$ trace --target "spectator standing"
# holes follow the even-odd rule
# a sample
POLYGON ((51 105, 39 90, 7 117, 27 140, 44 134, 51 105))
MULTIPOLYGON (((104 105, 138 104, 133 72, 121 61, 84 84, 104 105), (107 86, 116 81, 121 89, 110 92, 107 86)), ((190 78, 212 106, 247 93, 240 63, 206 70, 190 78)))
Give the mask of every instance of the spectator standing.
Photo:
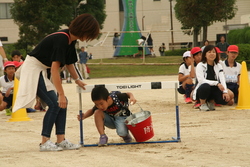
POLYGON ((224 60, 227 58, 227 54, 226 53, 227 49, 229 46, 229 45, 225 40, 225 36, 222 35, 220 38, 220 42, 217 43, 216 48, 217 46, 220 50, 221 51, 222 51, 220 59, 223 61, 224 60))
POLYGON ((119 40, 119 35, 116 31, 116 33, 114 33, 113 42, 113 47, 116 48, 118 44, 119 40))
POLYGON ((159 47, 159 51, 161 56, 165 56, 165 49, 166 51, 165 43, 161 43, 163 44, 159 47))
POLYGON ((209 45, 209 41, 207 40, 204 41, 204 46, 202 46, 201 50, 203 51, 205 47, 209 45))
POLYGON ((156 56, 153 48, 153 40, 151 34, 151 32, 148 36, 147 43, 149 49, 151 53, 151 55, 155 57, 156 56))
POLYGON ((82 45, 81 50, 79 54, 80 64, 80 70, 82 74, 85 78, 86 79, 90 79, 89 76, 88 72, 87 71, 87 66, 86 64, 88 60, 88 53, 86 52, 84 47, 82 45))

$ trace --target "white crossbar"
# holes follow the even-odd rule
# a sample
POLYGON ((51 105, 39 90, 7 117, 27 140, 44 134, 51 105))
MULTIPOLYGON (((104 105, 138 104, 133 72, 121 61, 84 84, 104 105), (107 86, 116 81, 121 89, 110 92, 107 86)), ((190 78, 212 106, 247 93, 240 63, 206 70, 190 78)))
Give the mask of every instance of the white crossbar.
POLYGON ((91 92, 94 87, 99 86, 103 86, 109 90, 110 91, 115 91, 132 90, 137 90, 154 89, 166 89, 175 88, 175 84, 179 82, 173 81, 163 81, 161 82, 148 82, 130 83, 125 83, 107 84, 90 85, 86 85, 85 87, 86 89, 84 90, 78 86, 77 87, 77 93, 80 93, 91 92))

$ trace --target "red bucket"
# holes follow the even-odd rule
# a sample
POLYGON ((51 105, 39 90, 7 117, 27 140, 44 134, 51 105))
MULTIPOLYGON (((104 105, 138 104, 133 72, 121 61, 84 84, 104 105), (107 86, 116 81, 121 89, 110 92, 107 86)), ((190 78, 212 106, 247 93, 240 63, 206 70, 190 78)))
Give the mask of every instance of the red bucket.
POLYGON ((129 116, 125 121, 125 123, 128 128, 131 132, 137 142, 142 142, 146 141, 150 139, 154 136, 153 126, 152 124, 151 113, 148 111, 143 111, 136 113, 129 116))

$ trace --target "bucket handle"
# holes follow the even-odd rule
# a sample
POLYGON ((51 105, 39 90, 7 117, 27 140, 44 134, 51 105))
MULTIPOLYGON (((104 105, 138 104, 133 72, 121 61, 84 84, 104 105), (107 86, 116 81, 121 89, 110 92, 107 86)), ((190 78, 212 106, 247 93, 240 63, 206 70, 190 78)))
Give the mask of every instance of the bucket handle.
MULTIPOLYGON (((138 102, 136 104, 138 105, 141 111, 144 111, 141 106, 140 106, 138 102)), ((133 102, 131 102, 130 105, 133 105, 133 102)))

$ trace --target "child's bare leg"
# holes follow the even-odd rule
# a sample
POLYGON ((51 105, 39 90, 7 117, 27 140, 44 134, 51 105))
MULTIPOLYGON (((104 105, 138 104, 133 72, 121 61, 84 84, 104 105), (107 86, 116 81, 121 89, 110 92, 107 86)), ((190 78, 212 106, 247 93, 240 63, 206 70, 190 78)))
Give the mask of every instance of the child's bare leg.
POLYGON ((105 134, 104 129, 104 115, 103 111, 100 110, 96 110, 94 116, 96 127, 100 135, 101 135, 105 134))
POLYGON ((0 111, 2 111, 6 108, 7 104, 5 101, 2 101, 1 105, 0 106, 0 111))
POLYGON ((230 106, 234 104, 234 93, 229 89, 228 88, 228 93, 230 97, 230 99, 227 104, 230 106))
POLYGON ((3 100, 3 96, 0 92, 0 106, 2 104, 3 100))

